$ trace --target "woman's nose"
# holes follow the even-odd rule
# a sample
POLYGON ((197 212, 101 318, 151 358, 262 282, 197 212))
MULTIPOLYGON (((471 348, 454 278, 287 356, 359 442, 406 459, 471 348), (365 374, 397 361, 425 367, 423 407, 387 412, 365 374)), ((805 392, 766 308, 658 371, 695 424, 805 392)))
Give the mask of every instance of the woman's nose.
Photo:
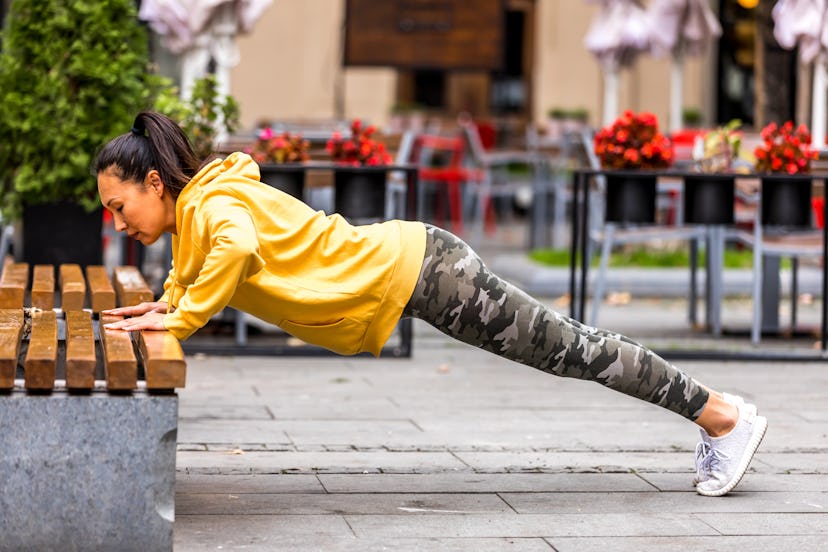
POLYGON ((119 232, 123 232, 127 230, 127 226, 122 217, 117 215, 113 215, 113 222, 115 230, 119 232))

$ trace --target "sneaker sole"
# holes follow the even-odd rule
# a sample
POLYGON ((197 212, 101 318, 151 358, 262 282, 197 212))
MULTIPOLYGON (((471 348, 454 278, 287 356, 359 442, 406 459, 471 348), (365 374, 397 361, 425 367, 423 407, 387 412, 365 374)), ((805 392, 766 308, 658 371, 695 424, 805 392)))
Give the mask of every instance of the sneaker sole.
POLYGON ((709 491, 696 487, 697 492, 704 496, 718 497, 726 494, 732 490, 740 481, 744 475, 751 461, 767 430, 767 418, 760 416, 756 416, 754 423, 754 429, 740 462, 734 475, 726 485, 719 489, 709 491))

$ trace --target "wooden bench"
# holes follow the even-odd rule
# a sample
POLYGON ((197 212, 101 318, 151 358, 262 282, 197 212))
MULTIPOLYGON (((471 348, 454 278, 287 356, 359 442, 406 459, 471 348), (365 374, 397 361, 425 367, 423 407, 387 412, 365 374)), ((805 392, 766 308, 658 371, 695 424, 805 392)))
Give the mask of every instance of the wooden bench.
POLYGON ((86 284, 80 266, 76 264, 62 264, 59 268, 59 279, 61 302, 61 307, 64 312, 84 309, 86 294, 86 284))
POLYGON ((144 302, 153 301, 153 295, 146 282, 136 267, 132 266, 123 266, 114 268, 115 289, 119 306, 132 306, 144 302))
POLYGON ((35 266, 29 290, 29 266, 20 263, 7 265, 0 279, 0 441, 0 549, 121 549, 172 550, 178 399, 176 389, 185 386, 186 364, 180 342, 168 331, 131 332, 103 328, 111 318, 100 314, 102 310, 153 299, 152 294, 140 272, 133 267, 118 267, 114 284, 103 266, 88 266, 84 273, 78 265, 35 266))
POLYGON ((48 264, 35 266, 31 292, 31 309, 23 309, 29 267, 24 264, 12 264, 6 268, 0 281, 0 354, 0 391, 12 389, 22 341, 28 344, 22 364, 24 387, 29 390, 42 392, 52 390, 60 379, 69 391, 90 392, 96 385, 96 381, 105 382, 107 389, 113 392, 127 392, 139 388, 139 373, 144 386, 151 392, 164 392, 185 386, 186 368, 183 351, 177 339, 167 331, 129 332, 107 329, 102 326, 116 318, 98 315, 101 310, 152 300, 152 294, 143 277, 135 267, 119 267, 115 269, 116 283, 114 287, 103 266, 87 266, 85 279, 78 265, 65 264, 60 267, 59 290, 54 291, 54 268, 48 264), (54 296, 58 296, 62 309, 43 308, 53 302, 54 296), (87 288, 90 295, 91 310, 84 310, 87 288), (63 339, 59 339, 59 326, 65 328, 63 339))
POLYGON ((29 275, 29 268, 28 264, 22 263, 10 263, 3 271, 2 277, 0 277, 0 309, 8 309, 23 308, 29 275))

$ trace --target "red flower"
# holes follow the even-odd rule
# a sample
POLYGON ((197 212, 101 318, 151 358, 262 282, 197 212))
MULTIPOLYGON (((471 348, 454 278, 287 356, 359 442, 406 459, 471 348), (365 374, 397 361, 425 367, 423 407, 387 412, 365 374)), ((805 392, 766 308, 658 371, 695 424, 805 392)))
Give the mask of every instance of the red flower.
POLYGON ((764 142, 753 151, 756 158, 756 170, 760 172, 786 172, 790 174, 805 173, 810 171, 810 161, 816 158, 817 152, 810 147, 811 137, 807 127, 801 124, 795 127, 793 121, 788 121, 780 126, 772 122, 763 128, 760 134, 764 142))
POLYGON ((387 152, 384 145, 372 138, 377 129, 373 126, 364 127, 359 119, 355 119, 351 125, 351 137, 344 141, 340 133, 334 133, 326 145, 326 150, 335 162, 350 165, 386 165, 392 162, 391 156, 387 152))
POLYGON ((594 139, 594 151, 601 161, 602 167, 611 169, 664 168, 671 164, 673 156, 671 142, 662 134, 658 132, 657 119, 654 114, 646 112, 636 114, 628 109, 613 124, 598 131, 594 139))
POLYGON ((279 135, 275 135, 272 129, 268 127, 261 130, 255 143, 245 151, 258 163, 297 163, 309 160, 308 148, 309 142, 303 139, 301 135, 285 132, 279 135))

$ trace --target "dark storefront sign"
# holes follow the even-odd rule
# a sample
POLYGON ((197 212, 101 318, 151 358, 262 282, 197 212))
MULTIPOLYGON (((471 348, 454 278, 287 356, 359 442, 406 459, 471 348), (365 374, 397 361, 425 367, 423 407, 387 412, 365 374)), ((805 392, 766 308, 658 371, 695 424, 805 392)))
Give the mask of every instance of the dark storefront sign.
POLYGON ((414 69, 498 70, 502 67, 504 0, 347 0, 344 64, 351 66, 383 66, 414 69))

